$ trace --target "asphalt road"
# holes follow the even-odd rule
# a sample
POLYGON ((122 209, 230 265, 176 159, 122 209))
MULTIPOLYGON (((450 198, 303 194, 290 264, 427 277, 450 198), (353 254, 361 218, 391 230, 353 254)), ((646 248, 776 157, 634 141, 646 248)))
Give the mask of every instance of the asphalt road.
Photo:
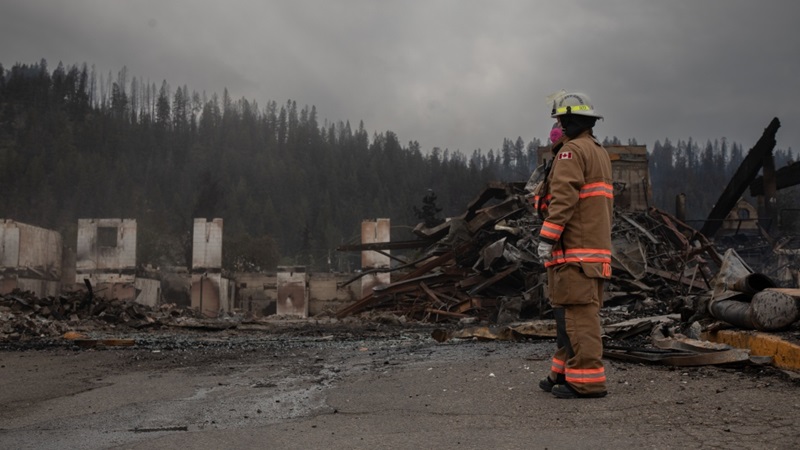
POLYGON ((717 367, 675 368, 606 361, 610 395, 601 399, 561 400, 538 390, 537 382, 548 370, 553 341, 497 342, 459 341, 436 343, 426 329, 384 328, 377 330, 305 330, 276 333, 266 331, 138 335, 136 347, 85 350, 57 342, 0 350, 0 448, 17 449, 113 448, 162 449, 278 448, 285 449, 536 449, 719 448, 800 449, 800 384, 774 369, 759 367, 721 368, 717 367))

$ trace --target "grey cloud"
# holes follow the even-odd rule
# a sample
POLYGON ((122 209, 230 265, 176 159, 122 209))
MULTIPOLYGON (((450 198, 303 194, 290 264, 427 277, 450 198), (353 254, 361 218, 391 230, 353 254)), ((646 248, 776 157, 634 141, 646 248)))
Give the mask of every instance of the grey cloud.
POLYGON ((800 61, 794 54, 800 35, 794 23, 800 8, 791 0, 744 1, 734 0, 643 2, 633 0, 538 2, 520 0, 480 1, 446 0, 379 2, 367 0, 211 1, 6 0, 0 18, 0 60, 4 66, 46 58, 50 64, 85 62, 114 73, 125 65, 133 76, 210 93, 227 89, 234 98, 245 97, 259 102, 295 100, 302 105, 316 105, 321 119, 363 121, 369 131, 395 130, 402 142, 417 139, 425 150, 436 146, 469 153, 476 148, 499 148, 504 137, 545 138, 551 124, 543 98, 556 89, 580 89, 590 95, 607 118, 597 129, 597 135, 633 138, 652 147, 654 140, 692 138, 701 142, 725 137, 750 147, 774 115, 782 119, 778 147, 800 147, 800 108, 796 102, 800 61))

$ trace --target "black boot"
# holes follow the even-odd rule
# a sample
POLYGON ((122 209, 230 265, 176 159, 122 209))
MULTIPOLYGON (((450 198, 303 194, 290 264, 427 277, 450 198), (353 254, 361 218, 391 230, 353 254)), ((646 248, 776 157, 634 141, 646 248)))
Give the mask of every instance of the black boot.
POLYGON ((539 382, 539 388, 546 392, 551 392, 553 387, 559 384, 565 383, 564 376, 560 374, 557 377, 556 381, 551 380, 549 376, 546 377, 539 382))
POLYGON ((551 387, 550 392, 558 398, 570 399, 579 398, 599 398, 607 396, 607 392, 603 392, 588 394, 583 394, 579 393, 572 388, 569 384, 565 383, 563 384, 558 384, 551 387))

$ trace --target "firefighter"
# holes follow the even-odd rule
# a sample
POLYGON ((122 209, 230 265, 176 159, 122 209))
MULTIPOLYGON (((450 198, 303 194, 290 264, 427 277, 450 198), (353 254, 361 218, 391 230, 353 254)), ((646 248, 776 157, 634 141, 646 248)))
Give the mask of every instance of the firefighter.
POLYGON ((562 91, 552 99, 552 117, 556 118, 564 134, 553 143, 553 163, 541 188, 537 208, 544 221, 539 234, 538 253, 547 270, 549 296, 557 326, 557 349, 553 357, 550 374, 538 384, 541 389, 561 398, 603 397, 607 394, 605 370, 602 361, 602 342, 599 312, 602 305, 604 281, 611 277, 611 232, 613 208, 613 192, 611 163, 608 154, 593 135, 593 128, 597 119, 603 119, 595 110, 588 96, 582 93, 568 93, 562 91))

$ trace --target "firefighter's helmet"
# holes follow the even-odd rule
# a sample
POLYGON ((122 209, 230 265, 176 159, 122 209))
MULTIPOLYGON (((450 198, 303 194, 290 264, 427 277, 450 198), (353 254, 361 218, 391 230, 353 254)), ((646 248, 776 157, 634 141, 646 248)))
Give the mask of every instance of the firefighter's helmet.
POLYGON ((604 118, 596 112, 590 99, 586 94, 575 92, 568 92, 562 91, 552 96, 552 106, 551 117, 556 117, 568 114, 582 115, 599 119, 604 118))

